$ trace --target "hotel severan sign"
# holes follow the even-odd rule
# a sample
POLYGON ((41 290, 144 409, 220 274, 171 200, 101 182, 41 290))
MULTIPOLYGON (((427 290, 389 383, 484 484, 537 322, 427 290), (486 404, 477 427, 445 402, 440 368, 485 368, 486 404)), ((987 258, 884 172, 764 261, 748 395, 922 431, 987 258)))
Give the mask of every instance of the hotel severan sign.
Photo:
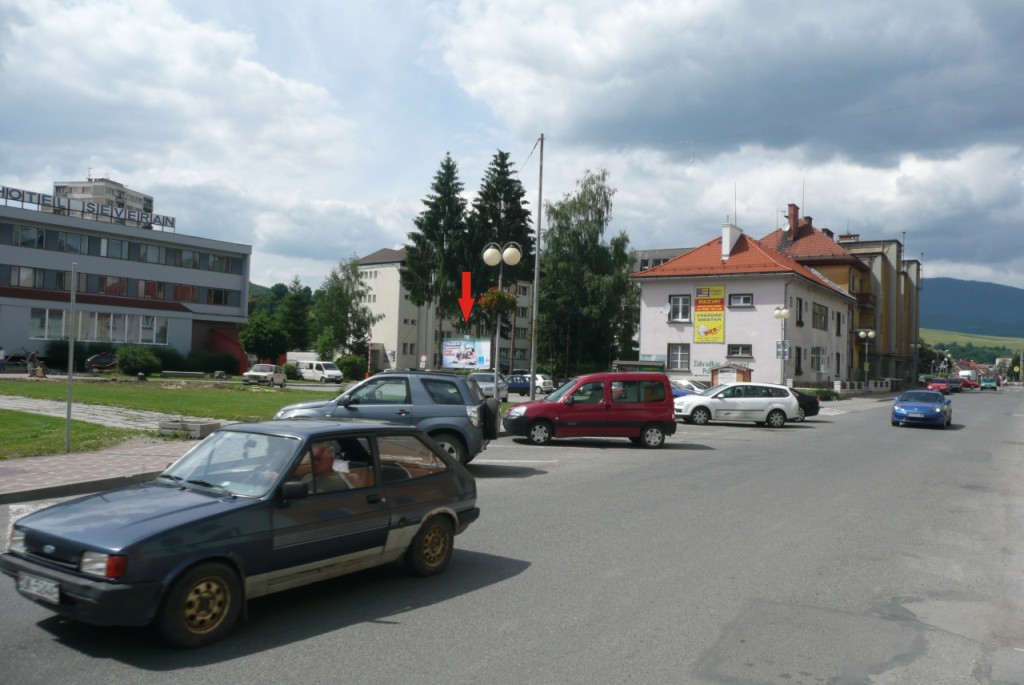
POLYGON ((0 185, 0 200, 4 200, 6 204, 12 203, 29 204, 57 209, 62 209, 144 225, 148 224, 171 228, 175 228, 175 218, 146 212, 142 212, 130 209, 113 207, 89 201, 76 200, 44 193, 39 193, 0 185))

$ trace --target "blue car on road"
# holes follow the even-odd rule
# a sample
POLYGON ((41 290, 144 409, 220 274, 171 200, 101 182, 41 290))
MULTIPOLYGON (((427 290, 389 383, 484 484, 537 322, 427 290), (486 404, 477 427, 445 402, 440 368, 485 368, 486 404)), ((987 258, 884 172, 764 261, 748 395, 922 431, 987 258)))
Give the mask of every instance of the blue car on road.
POLYGON ((891 415, 891 426, 916 425, 926 425, 944 428, 952 424, 952 402, 947 396, 940 392, 927 390, 911 390, 894 399, 891 415))

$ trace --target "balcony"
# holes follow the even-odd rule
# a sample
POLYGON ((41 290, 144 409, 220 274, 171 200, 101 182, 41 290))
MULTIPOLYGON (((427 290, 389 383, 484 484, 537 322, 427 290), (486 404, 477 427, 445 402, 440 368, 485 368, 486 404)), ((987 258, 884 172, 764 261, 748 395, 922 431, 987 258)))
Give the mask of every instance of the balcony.
POLYGON ((855 294, 858 306, 871 307, 875 307, 876 296, 871 293, 861 292, 855 294))

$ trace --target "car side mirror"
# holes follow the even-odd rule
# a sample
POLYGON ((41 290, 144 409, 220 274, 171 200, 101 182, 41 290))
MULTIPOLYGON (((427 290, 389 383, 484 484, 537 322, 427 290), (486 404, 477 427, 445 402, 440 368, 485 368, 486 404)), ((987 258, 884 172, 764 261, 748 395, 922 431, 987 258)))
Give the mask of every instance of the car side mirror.
POLYGON ((338 405, 345 407, 349 406, 353 401, 353 397, 346 395, 342 395, 338 401, 338 405))
POLYGON ((564 404, 568 405, 572 405, 574 402, 574 398, 571 394, 566 397, 564 404))
POLYGON ((294 499, 305 499, 309 496, 308 485, 300 481, 287 481, 281 487, 281 496, 284 501, 288 501, 294 499))

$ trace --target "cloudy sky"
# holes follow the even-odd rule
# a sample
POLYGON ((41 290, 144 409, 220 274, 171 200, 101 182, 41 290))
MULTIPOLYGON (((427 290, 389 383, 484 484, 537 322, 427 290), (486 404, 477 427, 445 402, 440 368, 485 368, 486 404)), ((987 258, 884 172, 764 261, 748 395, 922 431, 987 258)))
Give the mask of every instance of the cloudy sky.
POLYGON ((775 229, 790 201, 819 226, 872 239, 903 239, 908 256, 923 260, 925 274, 1024 286, 1024 8, 1018 0, 846 0, 769 3, 752 0, 341 0, 0 0, 0 184, 47 193, 55 182, 105 176, 155 197, 156 212, 176 217, 178 232, 253 245, 252 281, 267 286, 297 277, 314 289, 336 263, 403 244, 445 153, 452 153, 468 194, 474 194, 495 151, 509 151, 534 207, 539 183, 538 137, 544 133, 543 198, 557 201, 589 169, 606 168, 616 191, 612 232, 625 231, 635 249, 696 246, 716 237, 727 218, 758 239, 775 229))

